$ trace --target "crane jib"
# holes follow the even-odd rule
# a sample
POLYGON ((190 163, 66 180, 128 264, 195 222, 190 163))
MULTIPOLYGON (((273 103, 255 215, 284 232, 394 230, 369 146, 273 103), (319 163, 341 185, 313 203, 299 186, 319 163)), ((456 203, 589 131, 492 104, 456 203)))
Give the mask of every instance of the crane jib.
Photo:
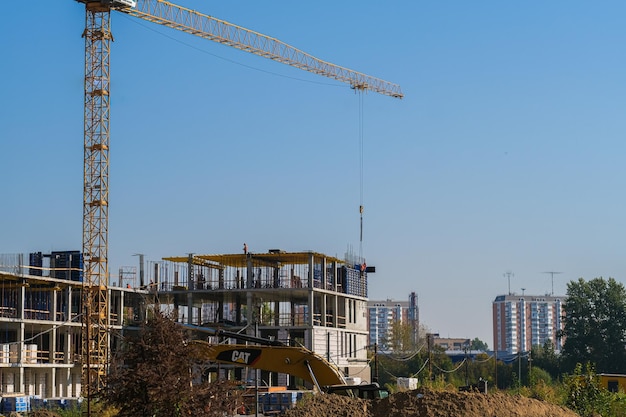
POLYGON ((254 31, 202 13, 162 0, 137 0, 137 7, 128 7, 118 8, 119 11, 145 20, 165 26, 257 55, 319 75, 349 84, 351 88, 370 91, 400 99, 404 97, 399 85, 347 68, 325 61, 272 37, 254 31))

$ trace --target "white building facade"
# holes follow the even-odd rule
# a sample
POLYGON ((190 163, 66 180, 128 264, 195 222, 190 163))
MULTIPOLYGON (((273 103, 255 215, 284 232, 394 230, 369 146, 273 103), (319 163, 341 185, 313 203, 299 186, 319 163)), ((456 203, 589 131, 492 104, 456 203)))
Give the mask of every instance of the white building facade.
POLYGON ((392 335, 394 326, 403 323, 412 325, 413 336, 411 341, 415 344, 418 338, 419 316, 417 302, 417 296, 414 292, 410 294, 408 301, 397 301, 389 299, 385 300, 372 300, 368 301, 368 318, 369 340, 370 345, 377 344, 380 349, 390 349, 389 340, 392 335))

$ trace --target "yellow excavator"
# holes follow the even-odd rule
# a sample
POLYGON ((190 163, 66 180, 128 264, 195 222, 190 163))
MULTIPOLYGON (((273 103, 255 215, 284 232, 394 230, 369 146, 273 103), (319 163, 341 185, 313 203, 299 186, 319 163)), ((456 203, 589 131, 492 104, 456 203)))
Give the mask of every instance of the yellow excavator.
POLYGON ((281 342, 228 331, 188 325, 182 325, 186 328, 211 334, 215 336, 230 338, 255 343, 255 345, 239 344, 213 344, 200 340, 193 340, 189 345, 194 351, 194 356, 200 360, 243 366, 266 371, 288 374, 300 378, 314 385, 319 392, 370 399, 387 397, 389 394, 387 390, 380 387, 377 383, 349 385, 338 368, 316 353, 300 346, 288 346, 281 342))

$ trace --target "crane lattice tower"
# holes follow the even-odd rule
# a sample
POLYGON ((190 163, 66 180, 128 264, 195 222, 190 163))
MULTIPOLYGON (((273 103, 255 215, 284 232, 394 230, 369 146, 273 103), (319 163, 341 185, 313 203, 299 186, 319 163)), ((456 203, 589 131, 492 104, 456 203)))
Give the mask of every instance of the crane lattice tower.
POLYGON ((110 322, 108 296, 108 244, 110 105, 110 46, 113 38, 110 30, 111 11, 116 10, 145 20, 163 25, 314 73, 350 84, 352 88, 371 91, 397 98, 404 98, 400 87, 395 84, 321 60, 276 39, 162 0, 75 0, 86 5, 86 21, 83 36, 85 40, 84 125, 83 253, 84 258, 83 317, 84 326, 82 347, 83 367, 83 387, 89 399, 91 393, 103 387, 109 359, 109 328, 110 322))

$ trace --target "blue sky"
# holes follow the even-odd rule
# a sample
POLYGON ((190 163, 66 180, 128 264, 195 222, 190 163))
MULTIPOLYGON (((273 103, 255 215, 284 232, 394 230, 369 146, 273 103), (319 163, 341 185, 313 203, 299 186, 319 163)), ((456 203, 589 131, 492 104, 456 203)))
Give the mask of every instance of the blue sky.
MULTIPOLYGON (((626 76, 626 3, 618 1, 440 2, 411 1, 221 2, 178 0, 180 4, 279 39, 327 61, 400 84, 406 97, 402 101, 371 93, 363 96, 364 116, 364 256, 378 271, 370 278, 370 298, 406 300, 410 291, 418 292, 422 322, 432 330, 449 337, 479 337, 491 346, 491 301, 508 290, 505 272, 512 271, 511 291, 542 295, 551 291, 549 271, 562 271, 554 280, 555 293, 564 294, 568 280, 612 276, 622 283, 626 278, 623 250, 626 167, 624 160, 626 76)), ((312 250, 342 257, 347 248, 359 249, 359 97, 346 85, 115 12, 113 18, 109 262, 111 273, 138 262, 133 253, 144 253, 149 260, 189 253, 239 253, 244 242, 256 253, 277 247, 289 251, 312 250)), ((81 249, 84 40, 84 6, 67 0, 51 2, 12 2, 0 16, 0 253, 81 249)))

